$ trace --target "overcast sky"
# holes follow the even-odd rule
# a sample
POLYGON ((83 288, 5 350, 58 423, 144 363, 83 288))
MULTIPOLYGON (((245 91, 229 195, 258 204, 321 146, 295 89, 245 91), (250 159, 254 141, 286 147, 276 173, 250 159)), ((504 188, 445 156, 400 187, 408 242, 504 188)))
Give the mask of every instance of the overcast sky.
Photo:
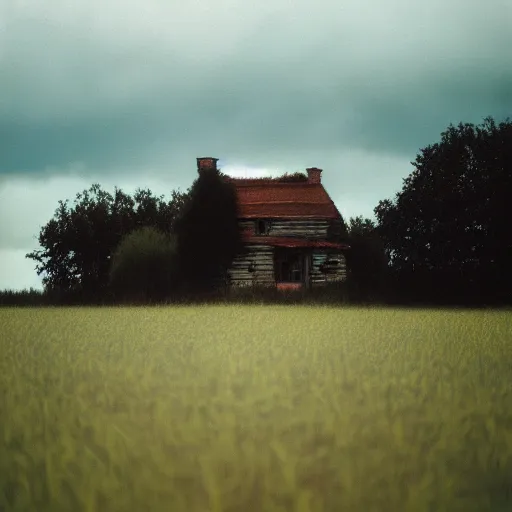
POLYGON ((23 256, 37 247, 38 230, 52 217, 59 199, 70 199, 96 181, 112 192, 115 185, 132 194, 138 186, 168 196, 172 189, 188 189, 196 175, 196 156, 215 156, 226 174, 251 176, 299 171, 311 166, 322 167, 325 187, 345 218, 358 215, 372 216, 377 202, 398 192, 419 149, 435 142, 450 123, 467 122, 480 123, 488 114, 500 120, 512 114, 512 2, 508 0, 318 0, 312 1, 170 0, 0 0, 0 288, 41 287, 32 262, 23 256))

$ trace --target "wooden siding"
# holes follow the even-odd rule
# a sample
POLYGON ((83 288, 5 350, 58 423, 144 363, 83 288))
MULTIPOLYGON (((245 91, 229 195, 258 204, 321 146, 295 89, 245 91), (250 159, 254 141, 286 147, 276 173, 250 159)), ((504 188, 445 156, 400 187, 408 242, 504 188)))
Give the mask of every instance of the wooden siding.
MULTIPOLYGON (((327 239, 330 226, 329 220, 317 219, 263 219, 270 222, 269 230, 267 236, 287 236, 292 237, 323 240, 327 239)), ((244 229, 249 229, 254 230, 255 226, 255 221, 251 220, 242 220, 239 225, 244 229)))
POLYGON ((346 268, 346 260, 344 255, 340 252, 330 253, 325 251, 315 250, 312 255, 312 264, 310 273, 310 277, 312 286, 316 286, 330 283, 344 281, 347 275, 346 268), (327 261, 337 261, 337 264, 326 264, 327 261), (322 266, 327 271, 326 273, 322 272, 322 266))
MULTIPOLYGON (((246 254, 236 257, 228 274, 231 284, 237 286, 266 285, 275 286, 274 259, 274 247, 263 245, 248 245, 246 254), (248 270, 251 264, 254 269, 253 273, 248 270)), ((313 219, 262 219, 271 221, 268 236, 272 236, 302 238, 312 240, 325 240, 329 238, 337 238, 343 231, 344 227, 340 218, 332 221, 313 219)), ((341 252, 323 249, 303 249, 303 253, 311 255, 308 265, 309 283, 314 286, 345 280, 347 276, 345 255, 341 252), (337 264, 325 264, 329 261, 338 262, 337 264), (322 273, 322 268, 327 271, 322 273)), ((244 219, 239 222, 241 229, 254 231, 256 221, 244 219)))
POLYGON ((241 286, 251 286, 252 284, 275 285, 274 270, 274 252, 272 247, 266 246, 258 246, 248 246, 246 254, 236 257, 228 274, 232 285, 241 286), (254 272, 250 272, 249 268, 252 263, 254 267, 254 272))
MULTIPOLYGON (((249 246, 247 254, 237 257, 234 261, 232 267, 228 272, 231 284, 235 286, 251 286, 252 284, 274 286, 275 284, 274 263, 274 248, 267 246, 249 246), (254 266, 254 272, 248 271, 251 264, 254 266)), ((330 283, 344 281, 347 277, 345 256, 340 252, 335 253, 319 250, 314 250, 311 254, 311 261, 309 271, 309 278, 312 286, 319 286, 330 283), (327 264, 325 263, 337 261, 337 264, 327 264), (327 272, 322 272, 322 266, 327 272)))

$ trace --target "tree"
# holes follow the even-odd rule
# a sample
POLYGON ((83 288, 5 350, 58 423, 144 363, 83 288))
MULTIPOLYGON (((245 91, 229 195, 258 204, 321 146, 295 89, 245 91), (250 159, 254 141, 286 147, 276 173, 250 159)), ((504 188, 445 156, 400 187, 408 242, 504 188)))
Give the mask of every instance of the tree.
POLYGON ((53 292, 78 293, 88 297, 101 295, 107 286, 111 255, 123 237, 138 227, 154 226, 165 232, 169 233, 173 230, 175 221, 186 199, 186 194, 174 191, 170 201, 165 202, 162 196, 156 197, 148 190, 137 190, 133 198, 116 188, 113 195, 101 189, 100 185, 94 184, 90 189, 76 195, 73 207, 70 207, 68 200, 59 202, 53 218, 41 229, 38 240, 42 249, 31 252, 25 256, 37 262, 36 270, 39 275, 43 274, 43 283, 46 289, 53 292))
POLYGON ((375 224, 372 220, 358 216, 349 220, 348 233, 348 242, 350 249, 346 254, 348 273, 348 282, 352 298, 358 300, 371 300, 383 297, 387 280, 388 266, 383 244, 376 230, 375 224))
POLYGON ((202 170, 192 186, 181 216, 176 221, 176 232, 178 239, 178 264, 182 278, 182 288, 192 294, 211 291, 217 288, 226 278, 226 273, 236 255, 243 251, 242 235, 238 222, 238 207, 236 191, 229 179, 214 168, 202 170))
POLYGON ((173 235, 166 234, 153 227, 146 226, 135 230, 123 238, 113 255, 109 275, 109 283, 117 299, 150 302, 164 300, 172 291, 176 273, 176 241, 173 235))
POLYGON ((470 124, 451 125, 441 135, 441 141, 422 149, 412 164, 416 168, 404 181, 403 189, 396 196, 394 201, 382 200, 374 210, 378 220, 377 230, 384 242, 394 276, 404 291, 411 296, 440 300, 506 301, 511 299, 512 275, 511 268, 512 248, 510 236, 509 203, 512 192, 512 124, 508 119, 498 125, 492 118, 486 118, 481 126, 470 124))

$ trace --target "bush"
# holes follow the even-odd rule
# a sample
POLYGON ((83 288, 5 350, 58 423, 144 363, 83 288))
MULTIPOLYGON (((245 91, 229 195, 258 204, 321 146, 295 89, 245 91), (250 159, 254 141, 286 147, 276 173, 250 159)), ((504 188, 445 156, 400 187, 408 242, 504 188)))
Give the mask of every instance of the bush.
POLYGON ((143 302, 160 302, 172 294, 173 286, 176 280, 177 271, 176 264, 176 254, 177 248, 175 239, 171 236, 163 233, 152 227, 143 227, 132 232, 121 241, 112 258, 109 279, 110 288, 115 295, 116 301, 143 302))

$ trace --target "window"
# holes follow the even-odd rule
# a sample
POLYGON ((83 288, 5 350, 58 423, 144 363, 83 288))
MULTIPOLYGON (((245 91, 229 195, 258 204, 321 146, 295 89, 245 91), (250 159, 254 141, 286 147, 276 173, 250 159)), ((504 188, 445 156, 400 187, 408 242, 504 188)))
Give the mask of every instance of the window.
POLYGON ((339 265, 340 265, 340 261, 336 259, 327 259, 320 267, 320 271, 325 274, 334 273, 336 272, 339 265))
POLYGON ((267 235, 269 232, 270 225, 268 221, 259 219, 261 220, 256 221, 255 231, 257 235, 267 235))

